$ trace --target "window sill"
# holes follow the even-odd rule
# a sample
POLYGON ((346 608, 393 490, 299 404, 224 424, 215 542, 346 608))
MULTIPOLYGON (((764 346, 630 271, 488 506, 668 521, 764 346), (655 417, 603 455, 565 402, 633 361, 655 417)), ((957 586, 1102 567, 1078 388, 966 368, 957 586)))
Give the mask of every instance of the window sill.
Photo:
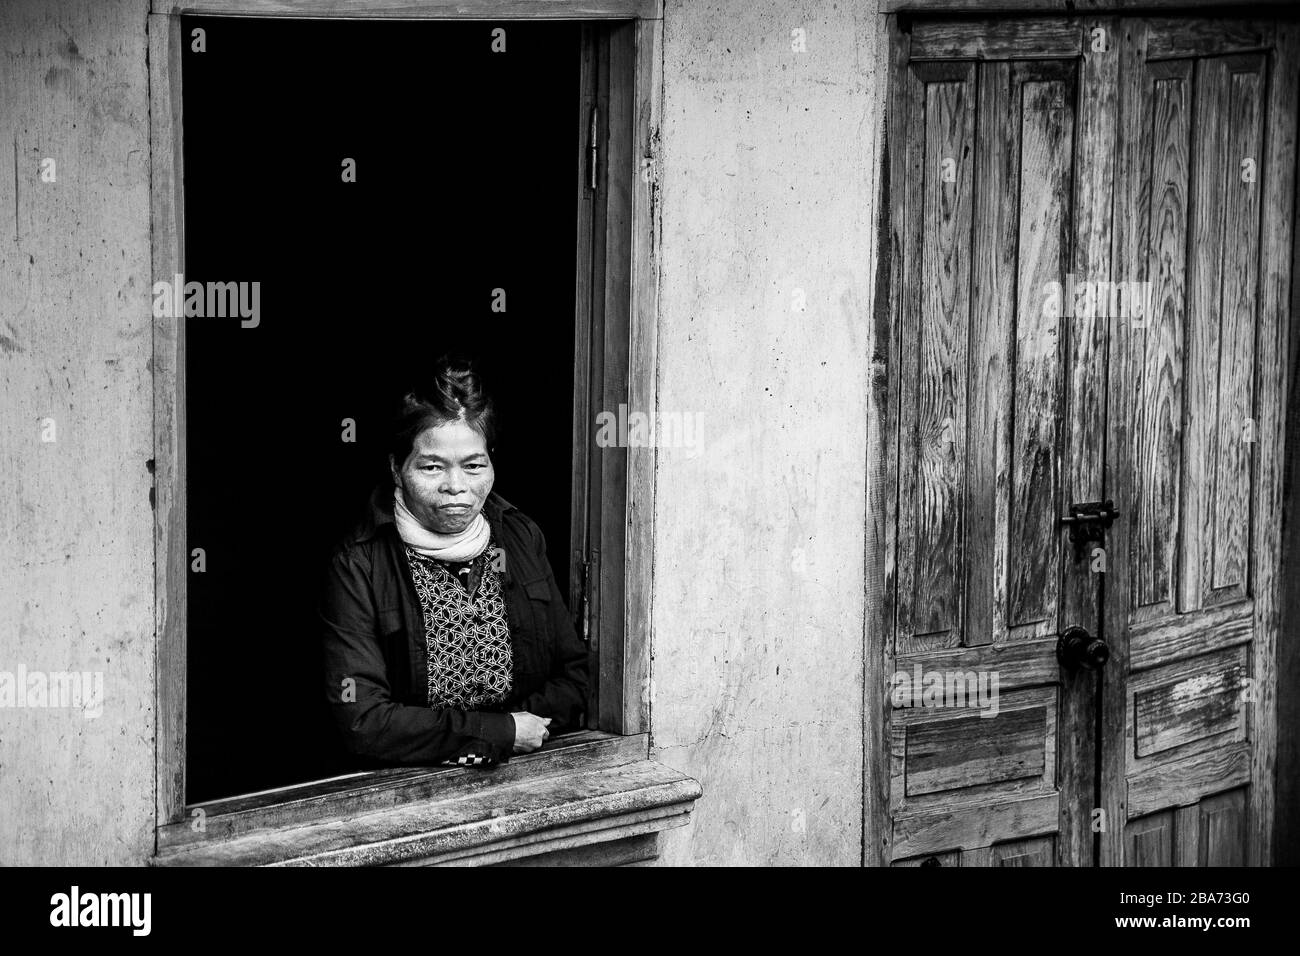
POLYGON ((542 750, 490 770, 466 768, 407 768, 352 774, 341 778, 186 807, 187 820, 159 827, 157 866, 367 865, 480 865, 539 862, 634 862, 656 856, 658 832, 686 824, 701 789, 696 781, 649 759, 647 735, 619 736, 587 731, 562 737, 542 750))

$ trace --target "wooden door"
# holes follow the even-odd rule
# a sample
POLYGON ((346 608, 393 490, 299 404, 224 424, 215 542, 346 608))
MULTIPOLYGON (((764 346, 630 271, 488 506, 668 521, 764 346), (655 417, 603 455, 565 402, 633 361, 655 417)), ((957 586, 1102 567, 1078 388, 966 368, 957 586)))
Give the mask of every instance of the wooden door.
POLYGON ((895 561, 886 568, 887 593, 893 593, 892 693, 901 684, 945 685, 940 704, 893 693, 890 707, 892 860, 905 863, 1037 865, 1088 861, 1093 848, 1089 820, 1096 790, 1092 680, 1063 681, 1055 658, 1058 633, 1073 622, 1097 626, 1097 582, 1063 545, 1057 522, 1070 499, 1100 494, 1104 461, 1101 407, 1094 395, 1104 393, 1104 351, 1044 307, 1043 290, 1074 272, 1105 272, 1108 249, 1093 238, 1098 225, 1075 208, 1095 206, 1105 129, 1114 121, 1094 91, 1108 62, 1085 53, 1081 20, 1035 19, 977 23, 919 23, 897 38, 891 137, 891 196, 896 260, 893 272, 897 373, 889 403, 890 430, 897 440, 895 561), (997 710, 961 706, 947 685, 969 684, 970 675, 997 684, 997 710))
POLYGON ((1102 840, 1102 861, 1135 865, 1235 865, 1268 863, 1272 813, 1281 467, 1289 305, 1296 99, 1294 33, 1270 22, 1159 19, 1125 21, 1120 78, 1121 150, 1116 185, 1116 263, 1149 288, 1152 307, 1145 320, 1116 324, 1111 347, 1110 482, 1129 517, 1118 531, 1106 610, 1119 672, 1106 693, 1104 789, 1111 826, 1102 840))
POLYGON ((1151 846, 1185 846, 1177 860, 1223 861, 1225 842, 1246 846, 1247 812, 1268 788, 1242 789, 1265 774, 1263 706, 1234 704, 1249 674, 1259 699, 1271 701, 1271 639, 1260 629, 1276 616, 1276 534, 1261 529, 1258 515, 1280 508, 1281 386, 1289 225, 1290 173, 1281 173, 1293 133, 1294 90, 1269 27, 1109 17, 918 21, 894 34, 890 117, 891 347, 886 429, 891 488, 886 526, 885 613, 888 634, 889 858, 899 865, 1074 865, 1151 859, 1151 846), (1115 499, 1119 523, 1076 547, 1061 521, 1074 504, 1115 499), (1098 670, 1061 665, 1056 644, 1068 627, 1108 643, 1112 658, 1098 670), (1184 205, 1167 209, 1165 182, 1192 150, 1197 103, 1213 150, 1182 169, 1184 205), (1222 192, 1233 185, 1219 154, 1256 158, 1253 201, 1222 192), (1209 336, 1212 289, 1222 287, 1228 307, 1212 353, 1190 335, 1209 336), (955 692, 975 679, 997 684, 996 707, 972 707, 955 692), (1216 436, 1237 426, 1245 408, 1254 408, 1252 448, 1228 446, 1216 436), (1186 77, 1185 126, 1171 128, 1169 77, 1186 77), (1181 215, 1196 232, 1191 242, 1166 235, 1181 215), (1186 266, 1204 283, 1204 295, 1184 295, 1186 266), (1176 836, 1173 821, 1194 815, 1198 836, 1176 836))

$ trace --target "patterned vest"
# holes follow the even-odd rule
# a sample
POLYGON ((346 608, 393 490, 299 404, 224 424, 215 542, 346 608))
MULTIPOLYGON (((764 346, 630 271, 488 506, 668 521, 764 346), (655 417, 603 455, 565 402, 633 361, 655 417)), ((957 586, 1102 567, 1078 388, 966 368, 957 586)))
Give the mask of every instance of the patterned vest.
POLYGON ((512 648, 507 614, 498 573, 484 557, 494 553, 491 543, 477 561, 482 569, 477 589, 471 594, 444 563, 405 549, 424 617, 428 658, 428 697, 430 706, 470 710, 492 708, 506 701, 512 689, 512 648))

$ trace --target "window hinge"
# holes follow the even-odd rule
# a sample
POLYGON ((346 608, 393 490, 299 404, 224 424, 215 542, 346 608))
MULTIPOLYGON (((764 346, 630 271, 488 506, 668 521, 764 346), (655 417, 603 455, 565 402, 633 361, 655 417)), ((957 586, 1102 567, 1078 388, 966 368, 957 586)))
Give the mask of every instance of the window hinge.
POLYGON ((578 586, 574 595, 576 603, 573 620, 575 628, 583 639, 586 639, 587 598, 589 569, 590 563, 588 557, 583 557, 580 568, 578 586))
POLYGON ((583 563, 583 573, 580 620, 582 641, 589 643, 591 627, 591 615, 592 593, 595 586, 594 582, 598 580, 599 552, 595 550, 589 552, 583 563))
POLYGON ((598 117, 598 107, 593 106, 591 113, 589 131, 589 188, 594 192, 597 188, 597 167, 598 147, 597 143, 598 117))

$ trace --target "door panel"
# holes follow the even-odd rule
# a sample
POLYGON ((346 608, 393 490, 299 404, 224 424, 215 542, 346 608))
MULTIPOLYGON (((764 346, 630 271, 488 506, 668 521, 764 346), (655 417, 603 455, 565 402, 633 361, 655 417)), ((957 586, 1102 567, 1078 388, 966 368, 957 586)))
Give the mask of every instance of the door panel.
POLYGON ((1050 636, 1060 631, 1057 616, 1060 581, 1058 520, 1060 515, 1061 423, 1064 416, 1064 356, 1060 332, 1061 319, 1043 307, 1043 297, 1035 292, 1062 281, 1069 271, 1075 84, 1078 69, 1076 61, 1016 63, 1012 67, 1011 104, 1019 103, 1020 162, 1014 340, 1010 361, 1013 388, 1010 396, 1009 545, 1005 626, 1009 638, 1050 636))
POLYGON ((1006 842, 990 847, 982 847, 964 851, 955 851, 894 861, 893 866, 909 867, 924 866, 959 867, 1001 866, 1010 867, 1041 867, 1054 865, 1055 841, 1051 836, 1006 842))
POLYGON ((1190 164, 1190 71, 1185 63, 1154 64, 1150 74, 1150 145, 1139 153, 1149 153, 1153 188, 1149 193, 1150 212, 1141 219, 1147 228, 1146 267, 1139 280, 1151 282, 1147 298, 1152 304, 1145 334, 1133 336, 1146 375, 1138 376, 1133 431, 1133 489, 1124 500, 1133 532, 1129 540, 1133 556, 1135 608, 1152 609, 1150 614, 1169 613, 1174 599, 1174 533, 1178 523, 1176 465, 1182 443, 1183 414, 1183 323, 1178 319, 1186 312, 1186 287, 1188 183, 1190 164))
POLYGON ((1238 788, 1175 810, 1167 810, 1134 819, 1125 827, 1125 863, 1130 866, 1243 866, 1246 861, 1246 788, 1238 788))
POLYGON ((964 458, 955 451, 965 445, 965 370, 969 325, 970 255, 975 87, 973 63, 917 65, 908 74, 911 109, 910 150, 918 175, 908 183, 910 207, 918 221, 912 235, 915 255, 909 258, 913 281, 906 287, 915 304, 915 344, 908 354, 912 382, 916 383, 902 409, 905 455, 917 464, 906 477, 908 505, 900 511, 900 534, 911 558, 901 565, 898 611, 898 645, 901 653, 957 647, 961 638, 962 511, 956 498, 963 485, 964 458))

